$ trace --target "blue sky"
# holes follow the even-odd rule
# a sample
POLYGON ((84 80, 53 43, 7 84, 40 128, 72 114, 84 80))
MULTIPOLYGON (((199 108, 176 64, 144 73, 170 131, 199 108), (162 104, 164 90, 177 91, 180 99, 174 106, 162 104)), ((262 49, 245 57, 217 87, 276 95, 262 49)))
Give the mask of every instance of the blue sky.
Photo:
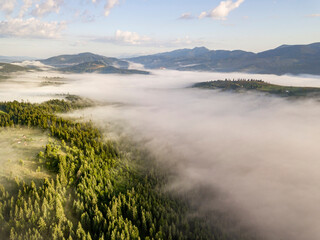
POLYGON ((65 53, 75 53, 89 51, 109 56, 123 57, 167 51, 179 48, 192 48, 198 46, 205 46, 211 49, 239 49, 256 52, 276 47, 282 44, 304 44, 320 41, 320 0, 190 0, 0 0, 0 55, 44 57, 65 53))

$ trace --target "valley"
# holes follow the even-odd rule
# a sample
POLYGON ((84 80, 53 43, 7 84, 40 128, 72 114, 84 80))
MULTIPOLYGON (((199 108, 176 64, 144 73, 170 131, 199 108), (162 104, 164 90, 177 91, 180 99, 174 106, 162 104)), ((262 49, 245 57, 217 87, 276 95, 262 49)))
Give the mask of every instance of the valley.
POLYGON ((0 240, 320 240, 320 210, 320 30, 320 0, 291 1, 209 0, 149 1, 100 0, 0 0, 0 240))
MULTIPOLYGON (((308 96, 317 93, 319 86, 315 78, 266 75, 241 75, 237 73, 206 73, 160 70, 144 76, 140 75, 63 74, 44 69, 39 72, 13 73, 7 81, 1 83, 2 97, 10 101, 4 101, 1 105, 0 119, 10 125, 1 129, 0 138, 3 143, 1 190, 4 194, 2 200, 11 210, 21 202, 29 206, 20 213, 22 221, 9 221, 18 218, 5 210, 1 210, 5 223, 1 231, 6 234, 4 239, 11 236, 18 238, 27 234, 28 238, 41 237, 45 235, 93 239, 119 237, 139 238, 184 239, 184 235, 190 238, 214 239, 256 239, 293 236, 285 230, 289 225, 267 221, 270 213, 283 221, 287 212, 278 210, 273 204, 264 211, 257 211, 269 201, 271 196, 263 190, 272 186, 270 179, 275 179, 277 186, 273 191, 277 203, 282 196, 281 191, 287 191, 290 197, 280 200, 295 205, 290 208, 291 214, 299 214, 303 205, 291 199, 302 199, 290 186, 295 180, 294 174, 298 169, 285 167, 299 161, 298 167, 311 175, 302 177, 301 182, 307 182, 316 177, 310 168, 317 157, 317 146, 307 138, 317 139, 319 108, 315 98, 308 96), (43 208, 47 208, 50 214, 46 215, 42 210, 34 212, 44 227, 39 228, 37 220, 28 218, 28 210, 37 208, 36 202, 43 208), (40 200, 31 203, 26 202, 29 197, 33 199, 43 191, 50 195, 41 195, 40 200), (283 94, 288 90, 300 97, 293 101, 283 94), (247 204, 246 194, 254 195, 253 203, 247 204), (106 229, 104 221, 114 223, 115 228, 106 229), (45 203, 50 199, 52 206, 58 206, 59 213, 45 203), (313 117, 308 119, 306 125, 299 124, 311 113, 313 117), (208 81, 212 79, 239 79, 234 81, 208 81), (265 232, 265 223, 273 230, 270 235, 265 232), (110 205, 106 208, 102 199, 108 199, 110 205), (229 151, 229 142, 233 142, 233 151, 229 151), (263 187, 258 189, 255 185, 256 180, 263 187), (29 221, 28 225, 19 226, 23 221, 29 221), (13 206, 7 202, 13 197, 13 206), (307 153, 308 160, 301 161, 307 153), (16 194, 20 188, 22 197, 16 194), (84 200, 91 203, 82 206, 84 200), (243 79, 265 79, 249 81, 243 79), (290 141, 286 137, 294 134, 290 141), (211 88, 221 90, 210 92, 211 88), (51 195, 57 196, 59 200, 55 200, 51 195), (115 205, 122 207, 113 210, 115 205), (252 222, 256 217, 261 220, 252 222), (283 164, 278 164, 279 158, 283 164)), ((312 215, 299 215, 301 221, 291 222, 305 236, 302 223, 311 218, 316 220, 316 205, 312 205, 312 215)), ((316 201, 311 189, 305 193, 312 201, 316 201)))

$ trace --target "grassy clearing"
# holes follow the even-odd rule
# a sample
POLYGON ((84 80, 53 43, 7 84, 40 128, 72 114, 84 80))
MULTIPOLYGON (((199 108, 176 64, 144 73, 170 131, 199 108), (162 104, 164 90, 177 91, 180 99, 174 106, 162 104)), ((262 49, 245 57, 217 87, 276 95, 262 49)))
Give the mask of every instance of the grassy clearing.
POLYGON ((0 152, 1 150, 0 159, 0 184, 4 183, 8 177, 17 177, 27 182, 33 180, 42 179, 46 177, 49 177, 49 173, 45 169, 43 165, 39 163, 37 156, 39 152, 44 150, 44 148, 48 142, 48 134, 41 130, 22 127, 24 128, 0 128, 0 152))

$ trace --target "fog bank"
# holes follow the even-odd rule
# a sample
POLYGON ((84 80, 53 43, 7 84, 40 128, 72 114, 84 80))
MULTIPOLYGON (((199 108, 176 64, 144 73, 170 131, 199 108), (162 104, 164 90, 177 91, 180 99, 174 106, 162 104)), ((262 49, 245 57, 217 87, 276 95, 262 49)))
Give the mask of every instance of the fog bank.
POLYGON ((197 203, 202 210, 208 212, 218 209, 223 209, 236 218, 243 225, 252 227, 267 239, 301 239, 316 240, 320 239, 320 176, 319 172, 320 164, 320 102, 313 100, 298 100, 292 101, 256 93, 239 94, 219 91, 188 88, 192 83, 227 78, 248 78, 261 79, 267 82, 297 86, 320 86, 320 77, 301 77, 262 75, 181 72, 175 71, 155 71, 149 76, 132 75, 128 76, 112 75, 67 75, 72 81, 65 85, 56 87, 21 89, 23 94, 70 93, 109 103, 108 105, 87 110, 81 114, 119 134, 127 134, 148 148, 163 165, 172 166, 176 174, 167 190, 179 192, 193 191, 203 185, 209 190, 207 196, 199 196, 197 203))
POLYGON ((200 185, 208 187, 216 194, 206 196, 206 202, 198 202, 203 211, 227 208, 245 225, 252 226, 268 239, 320 239, 320 231, 317 227, 320 223, 320 176, 318 172, 320 157, 318 144, 320 140, 320 103, 312 100, 294 101, 252 93, 244 94, 237 94, 207 90, 184 88, 195 82, 229 78, 252 78, 274 83, 302 86, 320 86, 320 79, 284 76, 259 75, 195 73, 168 71, 158 71, 152 76, 82 76, 80 81, 70 87, 76 94, 115 104, 93 109, 85 114, 100 124, 106 124, 112 129, 117 127, 133 136, 154 153, 158 160, 169 166, 175 166, 176 175, 169 189, 176 191, 192 191, 200 185))

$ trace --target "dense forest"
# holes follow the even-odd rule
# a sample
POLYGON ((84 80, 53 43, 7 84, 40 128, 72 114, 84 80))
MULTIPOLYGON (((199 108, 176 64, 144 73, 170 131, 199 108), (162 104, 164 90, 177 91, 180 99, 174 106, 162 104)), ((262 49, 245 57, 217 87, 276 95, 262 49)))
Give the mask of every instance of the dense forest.
POLYGON ((64 100, 51 100, 41 104, 33 104, 26 102, 6 102, 0 103, 0 126, 4 128, 17 128, 23 126, 30 128, 39 128, 50 134, 51 140, 36 157, 40 167, 50 172, 52 177, 28 182, 13 176, 5 178, 6 184, 0 185, 0 239, 34 239, 83 239, 202 239, 226 239, 225 234, 220 231, 210 229, 206 220, 190 214, 190 207, 187 202, 182 199, 162 191, 162 187, 166 181, 165 176, 149 165, 143 172, 122 157, 122 152, 118 150, 116 144, 110 141, 104 141, 101 132, 90 123, 81 123, 60 117, 56 114, 91 106, 92 102, 73 96, 69 96, 64 100))

